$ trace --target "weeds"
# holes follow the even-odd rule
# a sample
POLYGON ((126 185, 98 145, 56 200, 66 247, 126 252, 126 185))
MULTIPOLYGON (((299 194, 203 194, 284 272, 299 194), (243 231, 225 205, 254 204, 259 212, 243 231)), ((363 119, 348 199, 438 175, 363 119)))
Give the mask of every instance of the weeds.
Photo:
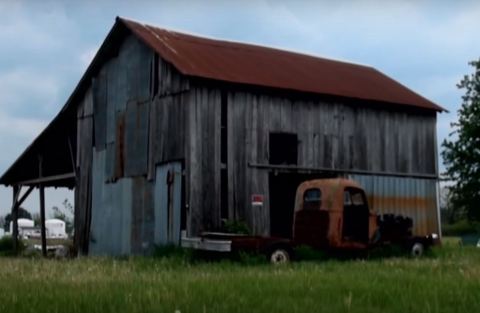
POLYGON ((160 249, 154 257, 100 258, 82 258, 71 260, 56 260, 13 258, 0 258, 0 312, 134 312, 332 312, 480 312, 480 249, 452 244, 432 249, 432 256, 421 259, 413 259, 407 256, 398 256, 386 258, 338 260, 334 258, 315 255, 306 250, 295 251, 310 256, 310 261, 295 262, 286 266, 271 266, 265 261, 256 260, 254 256, 240 256, 239 260, 218 259, 214 261, 190 257, 189 252, 176 248, 160 249))

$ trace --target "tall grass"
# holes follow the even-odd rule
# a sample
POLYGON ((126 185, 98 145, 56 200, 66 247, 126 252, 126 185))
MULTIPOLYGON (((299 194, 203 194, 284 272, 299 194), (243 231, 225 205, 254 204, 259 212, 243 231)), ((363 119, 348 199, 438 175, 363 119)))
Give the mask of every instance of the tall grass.
POLYGON ((0 312, 213 312, 427 312, 480 312, 480 249, 450 245, 434 250, 432 256, 417 260, 406 257, 368 260, 354 260, 342 261, 329 259, 321 261, 299 262, 284 266, 226 261, 209 262, 203 261, 192 262, 189 257, 181 256, 150 258, 133 257, 125 259, 101 258, 82 258, 74 260, 55 260, 0 258, 0 312))

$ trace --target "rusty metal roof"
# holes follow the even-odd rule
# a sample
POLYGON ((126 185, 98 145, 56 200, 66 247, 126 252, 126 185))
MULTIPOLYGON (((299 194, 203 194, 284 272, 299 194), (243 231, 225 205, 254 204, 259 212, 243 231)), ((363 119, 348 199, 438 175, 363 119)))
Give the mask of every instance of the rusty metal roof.
POLYGON ((319 94, 329 95, 406 105, 444 112, 443 108, 423 97, 372 67, 321 58, 293 52, 248 44, 204 38, 167 30, 121 18, 116 19, 123 24, 159 54, 163 59, 172 64, 184 75, 242 84, 253 85, 319 94))

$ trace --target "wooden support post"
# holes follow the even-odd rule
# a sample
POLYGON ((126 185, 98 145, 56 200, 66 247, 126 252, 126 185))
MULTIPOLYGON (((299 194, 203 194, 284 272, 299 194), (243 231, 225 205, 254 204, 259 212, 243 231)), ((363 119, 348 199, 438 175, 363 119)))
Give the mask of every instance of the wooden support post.
POLYGON ((13 187, 13 200, 11 213, 12 223, 12 229, 10 229, 11 235, 12 233, 13 243, 13 247, 15 254, 17 254, 19 245, 18 244, 18 199, 20 192, 21 188, 19 186, 15 185, 13 187))
POLYGON ((44 190, 44 186, 40 184, 39 188, 40 200, 40 210, 41 230, 41 237, 42 255, 47 257, 46 239, 45 217, 45 203, 44 190))
MULTIPOLYGON (((45 222, 45 202, 44 189, 44 185, 39 183, 40 209, 41 231, 41 238, 42 254, 45 258, 47 255, 46 235, 45 222)), ((43 174, 42 171, 42 158, 43 157, 39 156, 39 176, 41 179, 43 174)))

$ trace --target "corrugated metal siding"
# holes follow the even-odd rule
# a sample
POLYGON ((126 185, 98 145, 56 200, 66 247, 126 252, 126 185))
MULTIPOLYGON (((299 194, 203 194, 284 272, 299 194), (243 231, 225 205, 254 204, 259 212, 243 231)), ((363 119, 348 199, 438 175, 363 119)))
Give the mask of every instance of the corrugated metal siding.
MULTIPOLYGON (((180 229, 181 181, 182 177, 181 162, 177 171, 179 175, 174 194, 178 208, 174 219, 178 221, 172 230, 176 235, 175 240, 167 238, 159 239, 158 233, 165 230, 165 221, 158 221, 162 218, 155 210, 162 203, 167 203, 166 195, 158 195, 155 179, 155 169, 157 164, 184 158, 185 140, 185 110, 182 101, 185 92, 188 88, 188 80, 180 77, 174 69, 167 65, 134 37, 130 35, 123 43, 117 56, 109 60, 100 70, 98 78, 94 80, 94 95, 96 99, 92 115, 97 127, 95 136, 98 140, 87 145, 80 141, 79 150, 93 158, 91 171, 92 185, 88 192, 82 190, 82 194, 91 195, 92 211, 90 239, 90 254, 112 255, 145 254, 151 252, 154 246, 171 242, 178 243, 180 229), (152 79, 155 73, 159 73, 158 81, 152 79), (92 154, 92 144, 96 145, 92 154), (156 82, 158 87, 151 86, 156 82)), ((81 113, 89 108, 82 109, 79 115, 79 123, 86 120, 81 113)), ((160 183, 160 188, 166 183, 164 178, 160 183)))
POLYGON ((92 167, 92 213, 90 235, 90 246, 89 253, 93 255, 125 255, 131 253, 131 240, 130 240, 132 224, 132 179, 128 178, 120 179, 113 184, 105 183, 105 172, 106 154, 105 150, 97 152, 94 148, 92 167))
POLYGON ((380 214, 392 213, 411 217, 414 222, 414 235, 427 235, 431 233, 439 233, 437 210, 437 203, 436 199, 437 195, 437 181, 430 179, 406 178, 379 176, 360 175, 349 175, 349 178, 354 179, 365 189, 370 206, 380 214))

